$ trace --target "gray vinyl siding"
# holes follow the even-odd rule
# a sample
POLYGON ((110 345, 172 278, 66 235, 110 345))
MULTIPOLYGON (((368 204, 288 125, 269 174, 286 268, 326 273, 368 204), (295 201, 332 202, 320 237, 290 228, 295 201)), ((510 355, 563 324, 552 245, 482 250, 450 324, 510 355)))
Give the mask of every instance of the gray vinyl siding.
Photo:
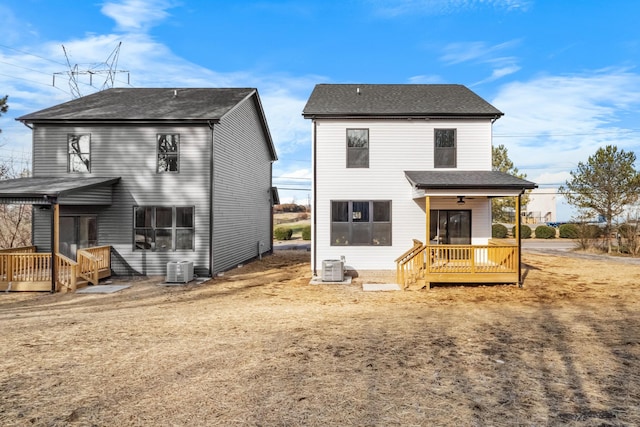
POLYGON ((37 252, 51 252, 51 221, 52 209, 43 209, 38 206, 33 206, 32 217, 32 242, 36 247, 37 252))
POLYGON ((89 190, 76 192, 72 194, 59 197, 58 203, 62 205, 110 205, 112 202, 112 186, 108 185, 107 186, 91 189, 89 190))
MULTIPOLYGON (((195 126, 116 125, 108 126, 98 124, 81 126, 61 125, 34 126, 33 176, 71 176, 67 171, 67 134, 91 133, 91 173, 75 175, 82 176, 121 177, 121 181, 113 186, 112 205, 100 207, 98 217, 98 237, 100 245, 111 245, 118 255, 128 263, 128 267, 115 273, 127 274, 132 271, 147 275, 165 275, 167 261, 193 261, 195 270, 200 274, 209 274, 209 243, 210 239, 209 218, 209 169, 211 130, 207 125, 195 126), (160 252, 134 251, 133 216, 133 206, 194 206, 195 250, 160 252), (180 134, 180 173, 156 174, 156 137, 157 133, 180 134)), ((39 233, 45 231, 39 221, 34 224, 34 232, 39 233)), ((42 239, 34 233, 34 241, 49 241, 48 235, 42 239)), ((101 191, 89 191, 89 197, 97 196, 101 191)))
POLYGON ((250 98, 240 104, 223 118, 219 124, 215 126, 213 162, 214 177, 213 194, 213 273, 226 270, 272 249, 271 228, 271 158, 268 150, 266 137, 254 99, 250 98), (259 251, 259 242, 263 245, 259 251))

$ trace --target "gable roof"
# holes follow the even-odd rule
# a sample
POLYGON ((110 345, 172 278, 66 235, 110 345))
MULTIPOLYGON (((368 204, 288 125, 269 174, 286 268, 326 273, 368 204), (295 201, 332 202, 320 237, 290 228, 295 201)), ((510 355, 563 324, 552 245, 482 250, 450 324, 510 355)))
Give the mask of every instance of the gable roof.
POLYGON ((133 123, 172 122, 199 123, 203 124, 219 122, 227 114, 246 99, 253 97, 259 114, 272 159, 276 160, 277 156, 257 90, 253 88, 111 88, 64 103, 19 117, 15 119, 24 123, 119 123, 126 122, 133 123))
POLYGON ((148 121, 161 121, 176 120, 181 121, 218 120, 243 100, 257 92, 252 88, 111 88, 42 110, 19 117, 15 120, 27 122, 50 121, 133 121, 137 120, 148 121))
POLYGON ((500 171, 405 171, 405 176, 412 185, 418 189, 435 190, 460 189, 482 189, 505 190, 532 189, 537 188, 537 184, 500 171))
POLYGON ((504 114, 466 87, 462 85, 450 84, 318 84, 314 89, 303 111, 304 118, 329 117, 397 116, 404 117, 446 117, 450 116, 481 117, 498 118, 504 114))

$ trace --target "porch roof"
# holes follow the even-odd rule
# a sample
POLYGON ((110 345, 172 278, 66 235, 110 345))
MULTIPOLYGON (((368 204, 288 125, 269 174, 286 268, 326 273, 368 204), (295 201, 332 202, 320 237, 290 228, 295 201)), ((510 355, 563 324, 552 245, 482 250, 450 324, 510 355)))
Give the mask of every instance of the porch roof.
POLYGON ((13 179, 0 180, 0 203, 18 203, 41 204, 49 204, 60 197, 69 196, 83 192, 115 184, 120 180, 120 177, 26 177, 13 179))
POLYGON ((480 192, 484 190, 492 192, 499 191, 513 192, 515 191, 519 193, 525 190, 537 188, 537 184, 527 180, 519 178, 503 172, 495 171, 442 171, 431 170, 427 171, 405 171, 405 176, 414 188, 418 190, 470 190, 476 192, 480 192))

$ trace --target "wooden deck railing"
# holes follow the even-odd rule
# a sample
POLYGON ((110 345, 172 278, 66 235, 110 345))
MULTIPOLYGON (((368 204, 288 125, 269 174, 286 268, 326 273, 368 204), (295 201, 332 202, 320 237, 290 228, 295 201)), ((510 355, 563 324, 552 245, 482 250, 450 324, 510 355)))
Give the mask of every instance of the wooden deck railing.
POLYGON ((518 249, 517 245, 491 243, 487 245, 428 245, 417 246, 414 241, 414 247, 397 260, 397 282, 406 288, 412 285, 421 284, 428 286, 433 282, 462 283, 514 283, 518 281, 518 249))
MULTIPOLYGON (((35 253, 35 247, 19 248, 0 250, 0 290, 21 291, 51 291, 51 253, 35 253)), ((55 291, 64 291, 75 290, 78 285, 78 279, 82 278, 94 285, 98 284, 100 279, 110 276, 111 272, 110 259, 110 245, 82 249, 77 251, 77 262, 59 253, 55 255, 55 270, 56 274, 55 291)))
POLYGON ((37 253, 26 250, 22 252, 5 250, 0 253, 0 290, 49 290, 51 286, 51 253, 37 253))
POLYGON ((56 285, 56 291, 73 291, 77 289, 78 267, 78 263, 75 261, 61 254, 57 254, 56 259, 56 274, 57 278, 56 285))
POLYGON ((413 247, 408 250, 395 260, 397 266, 396 277, 397 282, 405 287, 405 288, 412 284, 415 284, 421 277, 424 266, 424 255, 426 247, 422 242, 416 239, 413 239, 413 247))

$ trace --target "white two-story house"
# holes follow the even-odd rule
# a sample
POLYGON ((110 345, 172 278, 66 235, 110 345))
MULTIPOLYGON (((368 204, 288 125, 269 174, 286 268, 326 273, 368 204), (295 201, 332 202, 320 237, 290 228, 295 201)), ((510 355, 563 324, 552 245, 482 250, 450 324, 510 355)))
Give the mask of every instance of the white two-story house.
POLYGON ((492 124, 504 114, 463 85, 347 84, 320 84, 315 87, 302 114, 312 121, 312 270, 318 276, 324 260, 334 260, 344 256, 348 264, 358 271, 375 270, 397 270, 397 281, 405 287, 412 284, 427 285, 439 282, 474 283, 479 282, 520 283, 520 253, 519 236, 510 241, 492 241, 491 197, 515 197, 519 199, 522 192, 537 187, 534 183, 492 170, 492 124))

